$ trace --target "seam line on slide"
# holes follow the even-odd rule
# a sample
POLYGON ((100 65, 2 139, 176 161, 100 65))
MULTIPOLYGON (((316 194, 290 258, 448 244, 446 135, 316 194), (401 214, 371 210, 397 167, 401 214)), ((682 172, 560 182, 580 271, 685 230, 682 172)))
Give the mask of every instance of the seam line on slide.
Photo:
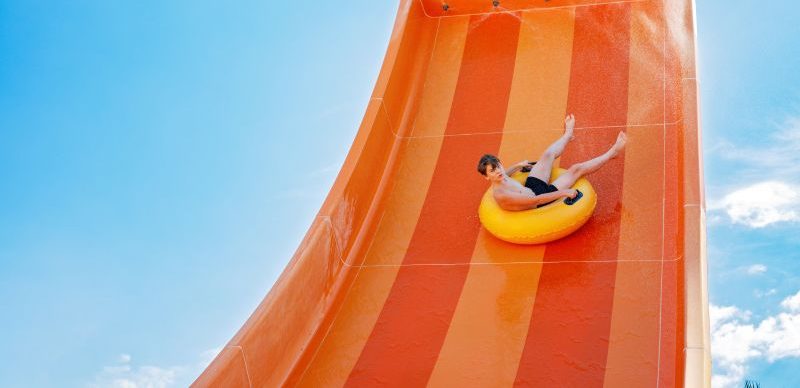
POLYGON ((231 345, 228 347, 234 348, 238 348, 242 356, 244 365, 245 367, 246 374, 250 388, 252 388, 253 387, 252 380, 250 376, 249 370, 245 354, 241 345, 231 345))
POLYGON ((521 261, 499 262, 475 262, 453 263, 425 263, 403 264, 381 264, 359 265, 350 265, 343 262, 344 265, 351 267, 360 267, 364 268, 377 267, 390 267, 388 268, 405 267, 436 266, 456 266, 479 265, 498 265, 496 266, 511 265, 540 264, 556 264, 579 263, 589 263, 608 264, 625 262, 630 263, 640 262, 644 263, 677 262, 684 258, 679 256, 678 258, 665 260, 657 259, 649 259, 633 260, 629 259, 587 260, 570 260, 548 261, 521 261))
MULTIPOLYGON (((541 128, 526 130, 501 130, 489 132, 452 134, 432 135, 405 136, 398 135, 394 129, 390 130, 394 136, 399 139, 439 138, 443 137, 464 136, 475 136, 501 134, 526 133, 530 133, 553 130, 554 131, 559 131, 564 129, 560 127, 558 128, 552 127, 554 128, 541 128)), ((667 123, 663 122, 638 124, 625 124, 602 126, 575 127, 576 130, 600 129, 621 128, 643 127, 656 126, 669 126, 681 123, 684 120, 680 119, 676 121, 667 123)), ((391 125, 391 118, 389 118, 390 124, 390 128, 394 128, 391 125)), ((375 100, 383 100, 380 98, 372 98, 375 100)), ((383 103, 381 103, 384 110, 386 109, 383 103)), ((388 116, 388 112, 386 112, 387 118, 388 116)))
MULTIPOLYGON (((432 16, 436 18, 450 18, 466 16, 484 15, 489 14, 512 13, 539 12, 562 9, 573 9, 583 7, 588 7, 604 5, 647 2, 653 0, 622 0, 620 1, 614 1, 585 4, 580 4, 546 7, 527 8, 501 11, 496 11, 472 13, 450 15, 432 16)), ((428 16, 423 7, 423 12, 428 16)))
MULTIPOLYGON (((663 331, 663 294, 664 272, 664 263, 663 263, 665 244, 666 210, 666 161, 667 157, 666 148, 666 125, 664 125, 662 132, 662 156, 663 161, 662 176, 662 225, 661 250, 662 260, 660 272, 659 311, 657 359, 656 388, 659 388, 661 379, 660 375, 663 331)), ((662 16, 664 19, 664 29, 662 47, 662 121, 666 122, 666 37, 668 32, 666 25, 666 5, 664 0, 662 0, 662 16)))

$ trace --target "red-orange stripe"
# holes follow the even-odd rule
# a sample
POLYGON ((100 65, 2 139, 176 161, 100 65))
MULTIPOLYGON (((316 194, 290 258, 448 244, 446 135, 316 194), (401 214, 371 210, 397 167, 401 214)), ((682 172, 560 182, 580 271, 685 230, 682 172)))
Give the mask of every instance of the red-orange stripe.
MULTIPOLYGON (((427 383, 438 356, 469 269, 469 265, 447 266, 405 266, 401 268, 370 336, 347 381, 346 386, 359 386, 381 384, 403 386, 421 386, 427 383)), ((483 152, 498 152, 501 134, 450 136, 444 139, 431 184, 403 264, 438 264, 469 263, 480 227, 476 214, 476 209, 486 185, 472 167, 483 152)), ((471 17, 457 85, 445 134, 452 135, 496 132, 503 128, 514 67, 520 21, 517 14, 496 14, 471 17)))
MULTIPOLYGON (((686 181, 683 175, 684 141, 683 121, 676 124, 665 125, 665 146, 666 150, 665 175, 665 241, 664 264, 662 276, 662 314, 661 325, 659 383, 663 386, 683 386, 684 358, 683 352, 685 327, 684 284, 684 261, 683 239, 684 210, 683 185, 686 181)), ((669 124, 677 121, 680 115, 682 89, 681 84, 681 50, 676 46, 675 38, 668 29, 665 44, 665 119, 669 124)), ((664 13, 665 24, 669 25, 668 14, 664 13)))
MULTIPOLYGON (((528 334, 515 384, 530 386, 602 386, 608 349, 616 263, 546 263, 543 268, 528 334)), ((630 8, 627 3, 576 8, 576 13, 570 86, 567 111, 575 114, 579 126, 625 125, 627 120, 630 8)), ((544 262, 567 260, 613 260, 617 258, 624 157, 620 156, 589 177, 598 194, 599 200, 594 216, 583 228, 571 236, 547 245, 544 262)), ((560 160, 564 166, 585 160, 605 152, 623 127, 580 131, 560 160)))

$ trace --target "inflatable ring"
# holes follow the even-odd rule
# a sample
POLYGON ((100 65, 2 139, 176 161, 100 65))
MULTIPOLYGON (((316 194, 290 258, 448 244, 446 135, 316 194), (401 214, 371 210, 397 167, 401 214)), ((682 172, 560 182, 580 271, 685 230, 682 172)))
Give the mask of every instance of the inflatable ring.
MULTIPOLYGON (((561 199, 541 207, 522 211, 508 211, 501 208, 494 199, 491 186, 483 195, 479 208, 479 217, 482 224, 491 234, 504 241, 521 244, 538 244, 548 242, 562 238, 574 232, 586 223, 594 211, 597 201, 596 193, 586 178, 581 178, 571 188, 578 190, 579 194, 575 199, 571 200, 567 198, 561 199)), ((517 172, 510 177, 523 184, 528 174, 521 172, 517 172)), ((552 172, 552 179, 556 178, 567 170, 555 167, 552 172)))

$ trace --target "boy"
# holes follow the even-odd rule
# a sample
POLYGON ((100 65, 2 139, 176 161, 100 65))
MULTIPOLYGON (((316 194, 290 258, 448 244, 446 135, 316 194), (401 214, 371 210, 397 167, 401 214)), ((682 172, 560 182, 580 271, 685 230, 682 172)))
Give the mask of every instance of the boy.
POLYGON ((531 167, 524 186, 508 176, 522 169, 530 164, 527 160, 522 161, 505 170, 497 157, 490 154, 483 155, 478 164, 478 172, 491 182, 493 189, 493 195, 495 200, 502 209, 513 211, 526 210, 542 206, 563 197, 574 198, 577 194, 576 190, 570 188, 581 177, 597 170, 608 161, 615 157, 625 148, 626 136, 624 132, 620 132, 614 145, 605 153, 593 159, 572 165, 569 169, 549 184, 553 161, 562 154, 567 144, 573 137, 575 121, 574 115, 568 115, 565 119, 565 134, 546 149, 535 165, 531 167))

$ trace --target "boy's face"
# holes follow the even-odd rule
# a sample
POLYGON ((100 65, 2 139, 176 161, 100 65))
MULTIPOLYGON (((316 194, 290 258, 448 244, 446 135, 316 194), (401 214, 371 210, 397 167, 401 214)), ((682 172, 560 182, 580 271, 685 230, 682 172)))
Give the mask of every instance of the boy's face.
POLYGON ((494 168, 492 165, 487 165, 486 172, 486 179, 492 182, 498 182, 502 181, 505 174, 504 166, 500 163, 498 163, 498 167, 494 168))

